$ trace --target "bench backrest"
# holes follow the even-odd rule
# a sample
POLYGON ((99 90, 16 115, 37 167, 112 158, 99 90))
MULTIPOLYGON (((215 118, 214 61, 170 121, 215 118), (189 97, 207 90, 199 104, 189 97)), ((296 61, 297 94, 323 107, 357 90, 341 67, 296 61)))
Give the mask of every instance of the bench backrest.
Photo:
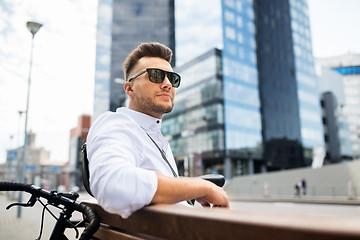
POLYGON ((83 154, 82 171, 82 176, 83 184, 87 192, 92 196, 94 195, 91 193, 89 180, 90 176, 89 169, 89 164, 87 156, 86 145, 86 143, 84 143, 81 149, 83 154))

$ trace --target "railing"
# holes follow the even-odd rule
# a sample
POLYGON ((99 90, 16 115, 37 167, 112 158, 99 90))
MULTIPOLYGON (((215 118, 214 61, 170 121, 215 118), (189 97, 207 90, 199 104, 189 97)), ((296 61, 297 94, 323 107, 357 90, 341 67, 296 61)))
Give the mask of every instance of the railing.
POLYGON ((360 239, 360 218, 352 218, 324 216, 311 216, 297 213, 285 214, 275 214, 236 210, 182 207, 174 205, 157 205, 146 207, 134 213, 127 219, 122 219, 119 215, 106 213, 98 204, 88 204, 95 209, 101 219, 101 227, 94 236, 99 239, 176 239, 219 239, 224 240, 228 239, 255 240, 260 239, 273 240, 286 240, 290 239, 303 240, 313 239, 320 240, 340 240, 360 239))

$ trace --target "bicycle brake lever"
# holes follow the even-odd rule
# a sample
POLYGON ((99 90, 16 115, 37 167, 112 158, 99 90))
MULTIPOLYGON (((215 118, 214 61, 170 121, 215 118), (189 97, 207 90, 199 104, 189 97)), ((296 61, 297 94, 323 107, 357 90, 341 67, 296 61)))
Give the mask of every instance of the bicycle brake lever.
POLYGON ((13 203, 7 206, 6 209, 7 210, 14 206, 29 207, 35 206, 33 205, 35 204, 37 199, 36 197, 32 195, 30 199, 29 199, 27 203, 13 203))

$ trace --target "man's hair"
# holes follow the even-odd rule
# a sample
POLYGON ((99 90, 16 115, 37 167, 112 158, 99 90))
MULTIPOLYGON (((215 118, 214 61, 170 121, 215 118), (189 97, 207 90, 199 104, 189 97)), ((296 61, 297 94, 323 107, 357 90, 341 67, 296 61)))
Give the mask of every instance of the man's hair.
POLYGON ((145 57, 156 57, 161 58, 169 62, 170 63, 172 59, 172 54, 173 54, 172 50, 168 47, 160 43, 156 42, 151 42, 149 43, 142 43, 129 54, 123 64, 124 76, 124 77, 126 81, 128 80, 130 71, 132 70, 140 58, 145 57))

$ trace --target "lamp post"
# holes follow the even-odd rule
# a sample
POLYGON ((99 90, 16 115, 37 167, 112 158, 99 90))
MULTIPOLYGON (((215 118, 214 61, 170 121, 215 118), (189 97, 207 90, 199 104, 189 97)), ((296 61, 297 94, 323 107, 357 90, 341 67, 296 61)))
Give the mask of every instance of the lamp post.
MULTIPOLYGON (((22 153, 21 165, 20 169, 20 182, 23 183, 25 178, 24 175, 25 165, 26 151, 28 138, 27 133, 27 126, 29 110, 29 97, 30 93, 31 75, 32 63, 33 47, 34 37, 35 35, 42 26, 42 24, 30 21, 25 24, 32 35, 31 47, 30 60, 30 64, 28 79, 27 99, 25 115, 25 122, 24 139, 24 143, 22 153)), ((17 218, 21 218, 21 206, 18 206, 17 218)), ((22 202, 22 193, 20 190, 19 195, 18 202, 22 202)))

